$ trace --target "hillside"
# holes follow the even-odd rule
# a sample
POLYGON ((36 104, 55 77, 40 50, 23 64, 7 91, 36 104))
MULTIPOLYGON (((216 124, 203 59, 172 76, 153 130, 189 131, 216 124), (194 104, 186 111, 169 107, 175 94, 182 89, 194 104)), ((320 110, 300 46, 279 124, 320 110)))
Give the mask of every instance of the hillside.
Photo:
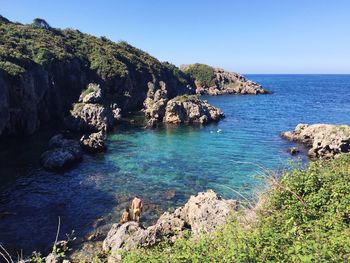
POLYGON ((141 110, 151 86, 154 91, 160 88, 160 83, 165 83, 167 94, 170 98, 180 95, 193 93, 187 86, 189 80, 187 76, 176 67, 168 63, 162 63, 145 52, 132 46, 125 42, 115 43, 104 37, 99 38, 71 29, 61 29, 53 28, 45 21, 41 19, 35 19, 32 24, 26 25, 12 22, 0 16, 0 135, 27 134, 33 133, 43 124, 51 121, 62 122, 64 118, 72 108, 72 104, 77 102, 81 93, 89 83, 96 83, 101 85, 107 103, 116 103, 123 112, 141 110))

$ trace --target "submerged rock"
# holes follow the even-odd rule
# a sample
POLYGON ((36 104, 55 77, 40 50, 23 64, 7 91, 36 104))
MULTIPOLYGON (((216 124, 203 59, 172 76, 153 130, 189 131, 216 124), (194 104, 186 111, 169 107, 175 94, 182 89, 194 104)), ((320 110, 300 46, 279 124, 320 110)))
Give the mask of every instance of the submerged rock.
POLYGON ((342 153, 346 153, 350 151, 350 126, 346 125, 315 124, 311 125, 305 124, 298 124, 294 131, 288 131, 281 134, 282 137, 289 140, 298 142, 309 148, 308 155, 312 158, 329 158, 333 157, 338 154, 342 153))
POLYGON ((292 147, 289 149, 289 153, 292 155, 296 155, 300 152, 298 148, 294 147, 292 147))
POLYGON ((41 157, 41 162, 44 168, 48 170, 58 170, 66 168, 73 164, 74 164, 82 160, 82 151, 78 141, 69 139, 65 139, 62 134, 58 134, 51 138, 49 142, 49 150, 43 153, 41 157))
POLYGON ((210 190, 209 191, 200 193, 196 196, 192 196, 184 206, 177 209, 172 213, 167 212, 162 215, 155 224, 145 229, 136 222, 128 222, 122 225, 118 224, 114 224, 108 234, 103 244, 103 249, 107 251, 111 250, 111 254, 110 258, 111 262, 120 260, 120 250, 129 250, 138 247, 149 247, 154 245, 163 239, 173 240, 183 235, 186 231, 190 231, 193 238, 199 238, 200 234, 212 232, 218 226, 223 225, 226 221, 228 216, 237 209, 237 204, 235 200, 224 200, 214 192, 210 190))

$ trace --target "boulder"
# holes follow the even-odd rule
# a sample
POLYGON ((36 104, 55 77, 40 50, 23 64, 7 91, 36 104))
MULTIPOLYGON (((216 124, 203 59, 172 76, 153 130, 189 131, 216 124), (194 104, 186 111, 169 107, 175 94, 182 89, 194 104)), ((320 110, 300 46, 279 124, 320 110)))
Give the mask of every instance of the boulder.
POLYGON ((89 152, 102 152, 106 150, 106 147, 105 142, 106 136, 104 132, 102 131, 98 131, 100 132, 92 133, 89 135, 83 135, 80 140, 80 143, 83 149, 89 152))
POLYGON ((350 126, 346 125, 315 124, 311 125, 303 124, 298 124, 294 130, 295 131, 288 131, 281 134, 282 137, 289 140, 298 142, 309 148, 308 155, 312 158, 331 158, 338 154, 342 153, 346 153, 350 151, 350 126))
POLYGON ((49 150, 43 153, 41 157, 41 162, 44 168, 48 170, 58 170, 66 168, 82 160, 82 153, 81 148, 78 142, 74 140, 69 139, 65 139, 62 134, 58 134, 51 138, 49 142, 49 150))
POLYGON ((224 200, 214 192, 210 190, 209 191, 200 193, 195 196, 192 196, 184 206, 177 209, 172 213, 165 212, 157 221, 155 224, 145 229, 136 222, 128 222, 122 225, 118 224, 114 224, 103 243, 103 249, 107 251, 111 250, 111 260, 120 260, 120 251, 133 249, 139 247, 150 247, 162 240, 172 241, 181 236, 187 231, 191 233, 193 238, 199 238, 202 233, 211 233, 216 227, 224 224, 230 214, 236 210, 237 204, 235 200, 224 200))

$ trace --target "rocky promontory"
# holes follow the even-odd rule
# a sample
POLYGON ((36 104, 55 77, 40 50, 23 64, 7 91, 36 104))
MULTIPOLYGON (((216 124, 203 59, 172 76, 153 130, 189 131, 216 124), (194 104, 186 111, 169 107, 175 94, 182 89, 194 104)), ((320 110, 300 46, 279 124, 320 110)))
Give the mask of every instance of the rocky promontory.
POLYGON ((155 96, 153 100, 149 99, 145 101, 145 115, 148 119, 148 125, 153 127, 156 123, 161 122, 173 124, 178 124, 183 123, 187 124, 194 123, 206 124, 210 122, 216 122, 224 117, 224 113, 218 108, 216 108, 211 105, 205 100, 200 99, 195 95, 186 95, 178 96, 174 98, 169 100, 164 96, 159 97, 155 96))
POLYGON ((175 239, 182 236, 187 231, 191 234, 193 238, 199 238, 201 234, 211 233, 217 227, 226 223, 227 217, 237 209, 237 201, 233 200, 224 200, 212 190, 205 192, 199 193, 195 196, 192 196, 184 206, 176 209, 173 213, 163 213, 155 224, 147 228, 144 228, 136 222, 128 222, 122 225, 118 224, 113 225, 103 243, 103 249, 110 252, 110 257, 108 262, 115 262, 121 259, 121 251, 130 250, 139 247, 150 247, 161 241, 167 240, 171 242, 175 239))
POLYGON ((182 65, 181 68, 184 72, 190 75, 194 80, 196 88, 196 93, 202 95, 210 95, 239 94, 251 94, 255 95, 260 94, 271 94, 271 92, 265 89, 260 85, 252 81, 248 80, 243 76, 237 73, 233 72, 225 71, 224 69, 216 68, 203 64, 197 64, 186 65, 182 65))
POLYGON ((305 124, 298 124, 294 130, 292 131, 283 132, 281 135, 283 138, 300 143, 309 149, 308 154, 311 158, 329 158, 333 157, 338 154, 343 153, 348 153, 350 150, 350 126, 346 125, 317 124, 310 125, 305 124))

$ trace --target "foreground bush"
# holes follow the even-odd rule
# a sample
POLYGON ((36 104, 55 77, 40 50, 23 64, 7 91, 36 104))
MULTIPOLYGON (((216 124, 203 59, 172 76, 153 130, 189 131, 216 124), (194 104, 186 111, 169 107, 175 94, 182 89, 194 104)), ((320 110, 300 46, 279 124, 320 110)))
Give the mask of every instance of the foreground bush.
POLYGON ((163 243, 152 249, 142 249, 125 253, 123 262, 350 262, 350 155, 344 155, 332 161, 312 162, 306 170, 298 169, 285 173, 280 180, 274 180, 270 191, 264 195, 262 204, 255 209, 256 216, 254 220, 248 218, 249 226, 244 215, 235 215, 224 227, 213 234, 204 237, 199 241, 195 241, 189 238, 178 240, 172 245, 163 243))

